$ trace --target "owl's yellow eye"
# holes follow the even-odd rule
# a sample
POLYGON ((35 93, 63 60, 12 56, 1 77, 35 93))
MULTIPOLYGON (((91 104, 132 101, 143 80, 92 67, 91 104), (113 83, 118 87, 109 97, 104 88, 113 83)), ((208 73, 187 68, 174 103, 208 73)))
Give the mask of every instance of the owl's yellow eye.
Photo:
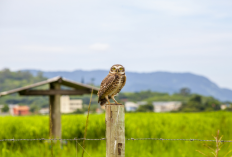
POLYGON ((115 68, 112 69, 113 71, 117 69, 115 68))
POLYGON ((124 70, 122 69, 124 68, 120 68, 120 71, 124 70))

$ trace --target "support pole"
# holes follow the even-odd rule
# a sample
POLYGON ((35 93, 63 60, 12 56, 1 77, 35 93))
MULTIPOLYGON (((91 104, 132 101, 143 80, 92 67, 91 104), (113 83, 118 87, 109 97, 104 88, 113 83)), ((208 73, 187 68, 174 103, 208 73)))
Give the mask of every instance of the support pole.
MULTIPOLYGON (((61 138, 61 120, 60 103, 60 95, 58 94, 54 95, 49 96, 49 99, 51 107, 51 112, 50 110, 51 114, 51 121, 49 122, 53 123, 49 125, 51 126, 52 124, 52 127, 50 131, 51 131, 52 137, 50 138, 61 138)), ((53 90, 60 90, 60 84, 58 83, 51 83, 50 85, 50 89, 53 90)))
POLYGON ((106 115, 105 113, 106 127, 106 157, 125 157, 125 132, 124 111, 124 107, 122 104, 114 105, 116 104, 112 104, 110 105, 106 105, 105 107, 106 115))

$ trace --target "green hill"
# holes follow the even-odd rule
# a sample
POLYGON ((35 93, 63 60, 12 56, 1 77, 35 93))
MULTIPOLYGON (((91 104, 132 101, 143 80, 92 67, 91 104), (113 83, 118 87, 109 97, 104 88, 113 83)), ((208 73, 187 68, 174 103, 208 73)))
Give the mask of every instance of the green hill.
MULTIPOLYGON (((31 73, 27 72, 17 71, 18 72, 13 72, 8 69, 3 69, 5 70, 0 71, 0 92, 1 92, 14 89, 17 88, 31 84, 45 80, 47 79, 44 77, 43 77, 42 73, 38 73, 38 75, 37 76, 33 76, 31 73)), ((48 99, 45 97, 26 97, 20 96, 17 94, 13 94, 11 95, 0 97, 0 104, 17 104, 30 105, 35 104, 40 106, 47 105, 48 105, 48 99)))

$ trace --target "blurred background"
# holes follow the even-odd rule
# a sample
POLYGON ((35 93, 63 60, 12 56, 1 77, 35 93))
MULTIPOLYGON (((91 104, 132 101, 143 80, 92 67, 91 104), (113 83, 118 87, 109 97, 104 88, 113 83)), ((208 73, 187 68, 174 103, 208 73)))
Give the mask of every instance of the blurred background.
MULTIPOLYGON (((157 0, 112 1, 100 0, 96 1, 90 0, 66 0, 42 0, 38 1, 20 0, 0 0, 0 92, 11 90, 59 76, 77 82, 92 86, 99 87, 101 82, 108 73, 111 66, 115 64, 121 64, 126 68, 127 83, 116 99, 125 105, 128 118, 128 121, 133 121, 136 116, 141 117, 145 112, 149 112, 146 122, 149 133, 143 131, 143 124, 136 126, 130 126, 126 121, 126 128, 133 130, 133 127, 137 128, 139 133, 143 137, 154 137, 191 138, 204 137, 211 138, 218 128, 226 138, 232 138, 228 126, 231 120, 232 100, 232 61, 232 2, 228 0, 183 1, 157 0), (177 124, 173 122, 176 132, 171 134, 168 127, 170 119, 179 119, 177 124), (196 121, 203 121, 195 131, 191 130, 192 126, 196 121), (155 131, 154 123, 158 123, 162 129, 155 131), (183 117, 190 120, 185 122, 180 122, 183 117), (201 135, 195 134, 198 130, 203 130, 201 135), (187 133, 180 136, 177 134, 184 131, 187 133), (210 127, 202 128, 208 122, 210 127), (162 122, 155 117, 161 116, 162 122), (155 120, 149 122, 148 118, 155 120), (206 119, 210 117, 216 119, 206 119)), ((38 129, 48 122, 49 104, 48 97, 44 96, 38 97, 23 97, 15 93, 10 95, 0 97, 0 125, 9 129, 0 131, 0 138, 10 138, 15 137, 24 138, 15 131, 15 122, 24 124, 27 129, 36 131, 27 138, 48 136, 49 128, 42 133, 38 129), (38 121, 41 126, 28 127, 30 121, 38 121), (21 119, 23 114, 27 121, 21 119), (40 116, 45 119, 40 121, 40 116)), ((84 123, 90 96, 89 94, 80 96, 61 96, 61 104, 69 104, 69 110, 61 110, 66 124, 71 124, 67 116, 71 116, 74 121, 82 118, 84 123)), ((200 144, 185 150, 181 150, 170 143, 159 145, 160 156, 186 156, 190 150, 192 156, 200 155, 194 150, 202 148, 200 144)), ((100 115, 92 115, 101 118, 102 132, 90 135, 94 138, 104 137, 104 110, 97 102, 97 96, 93 94, 93 100, 91 106, 91 113, 100 115)), ((25 156, 25 152, 29 156, 39 150, 33 148, 31 152, 25 149, 21 150, 22 146, 9 147, 10 144, 4 145, 0 143, 3 151, 0 155, 25 156), (16 149, 20 154, 11 153, 16 149)), ((144 145, 145 149, 152 145, 144 156, 154 155, 157 148, 155 143, 139 143, 144 145)), ((87 150, 94 153, 98 152, 100 157, 104 152, 100 148, 94 149, 90 146, 87 150)), ((128 150, 138 146, 131 144, 126 153, 130 156, 136 156, 136 152, 132 153, 128 150)), ((78 137, 83 137, 83 131, 79 128, 71 128, 78 132, 78 137)), ((67 135, 68 130, 63 132, 62 137, 73 138, 74 134, 67 135)), ((134 137, 130 133, 126 132, 126 137, 134 137)), ((45 89, 49 87, 44 85, 39 89, 45 89)), ((57 149, 60 154, 66 151, 57 149)), ((47 146, 43 155, 48 155, 46 150, 47 146)), ((92 132, 96 129, 93 125, 92 132)), ((89 144, 93 147, 97 144, 89 144)), ((72 149, 76 149, 71 144, 72 149)), ((141 153, 140 148, 137 153, 141 153)))

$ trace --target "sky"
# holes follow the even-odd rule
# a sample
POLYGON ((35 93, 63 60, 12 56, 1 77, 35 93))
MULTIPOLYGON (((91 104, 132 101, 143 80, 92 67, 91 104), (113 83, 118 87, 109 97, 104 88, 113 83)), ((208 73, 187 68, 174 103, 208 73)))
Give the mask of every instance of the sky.
POLYGON ((126 71, 141 72, 153 72, 157 71, 178 72, 189 72, 207 77, 221 87, 232 89, 232 0, 226 0, 158 0, 61 0, 0 0, 0 69, 9 68, 12 70, 33 69, 52 71, 62 70, 71 71, 79 69, 86 70, 91 70, 102 69, 109 70, 113 64, 122 64, 126 69, 126 71))

